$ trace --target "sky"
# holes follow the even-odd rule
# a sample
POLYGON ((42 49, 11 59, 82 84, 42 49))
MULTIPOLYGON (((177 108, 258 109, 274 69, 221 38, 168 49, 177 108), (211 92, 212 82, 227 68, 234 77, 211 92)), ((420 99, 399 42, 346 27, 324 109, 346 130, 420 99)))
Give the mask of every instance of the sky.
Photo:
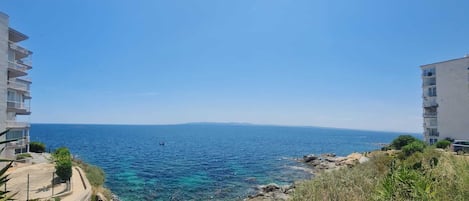
POLYGON ((174 124, 192 122, 241 122, 259 124, 330 127, 389 131, 422 132, 422 121, 420 65, 461 57, 469 52, 469 11, 469 1, 411 1, 403 0, 387 1, 377 0, 335 1, 287 0, 185 1, 140 0, 136 1, 110 0, 35 0, 1 0, 0 11, 10 15, 10 26, 30 36, 20 44, 33 51, 32 94, 30 121, 34 123, 152 124, 174 124))

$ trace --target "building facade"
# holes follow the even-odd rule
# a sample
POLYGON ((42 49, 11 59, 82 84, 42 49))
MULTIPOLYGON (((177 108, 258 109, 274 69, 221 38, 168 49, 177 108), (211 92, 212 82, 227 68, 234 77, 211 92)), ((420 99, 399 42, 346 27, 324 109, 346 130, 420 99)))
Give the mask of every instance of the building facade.
POLYGON ((424 135, 425 141, 432 144, 439 140, 449 138, 458 140, 462 139, 469 140, 469 55, 465 57, 421 66, 422 74, 423 103, 424 135))
POLYGON ((0 148, 4 148, 2 155, 5 157, 13 157, 17 153, 29 152, 29 132, 30 124, 26 121, 21 119, 26 119, 24 115, 30 115, 30 99, 31 101, 30 89, 31 81, 28 76, 28 71, 32 69, 31 60, 32 52, 19 45, 20 42, 29 38, 27 36, 9 27, 9 16, 0 12, 0 131, 9 130, 7 134, 0 137, 0 141, 18 139, 19 140, 0 145, 0 148))

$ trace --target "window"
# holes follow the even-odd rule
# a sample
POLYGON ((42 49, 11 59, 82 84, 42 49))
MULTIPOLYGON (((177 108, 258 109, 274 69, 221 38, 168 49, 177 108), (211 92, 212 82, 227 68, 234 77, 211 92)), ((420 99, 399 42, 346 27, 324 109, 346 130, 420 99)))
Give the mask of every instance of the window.
POLYGON ((434 76, 435 74, 435 68, 431 68, 429 69, 424 69, 423 72, 423 76, 434 76))
POLYGON ((437 96, 436 89, 436 87, 431 87, 429 88, 428 89, 428 96, 432 97, 437 96))

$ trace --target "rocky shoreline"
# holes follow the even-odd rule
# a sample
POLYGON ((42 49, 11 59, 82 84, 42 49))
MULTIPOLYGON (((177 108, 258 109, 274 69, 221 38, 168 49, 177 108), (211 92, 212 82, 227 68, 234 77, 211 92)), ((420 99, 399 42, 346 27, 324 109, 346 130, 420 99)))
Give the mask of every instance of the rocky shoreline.
MULTIPOLYGON (((312 154, 304 155, 302 159, 295 160, 308 165, 311 171, 309 171, 315 175, 319 174, 323 172, 331 171, 342 168, 351 168, 358 164, 367 162, 369 159, 366 155, 367 153, 363 154, 359 153, 352 153, 345 157, 337 156, 333 153, 325 153, 327 154, 316 155, 312 154)), ((282 186, 273 183, 266 185, 261 185, 257 187, 257 193, 253 195, 249 195, 244 201, 272 201, 270 200, 281 201, 288 200, 291 196, 294 191, 297 184, 302 181, 297 181, 290 185, 286 185, 282 186)))

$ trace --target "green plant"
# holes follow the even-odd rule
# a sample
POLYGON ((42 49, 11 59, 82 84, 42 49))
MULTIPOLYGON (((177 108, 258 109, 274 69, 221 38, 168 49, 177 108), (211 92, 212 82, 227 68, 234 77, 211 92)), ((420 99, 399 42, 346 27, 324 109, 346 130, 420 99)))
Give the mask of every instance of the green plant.
POLYGON ((406 145, 402 147, 402 153, 407 157, 411 155, 416 152, 423 152, 426 146, 424 142, 419 140, 418 140, 411 142, 412 143, 406 145))
POLYGON ((55 151, 53 155, 55 159, 56 167, 55 165, 56 171, 56 173, 59 178, 64 181, 69 180, 72 175, 72 164, 70 151, 66 148, 65 147, 61 147, 55 151))
POLYGON ((410 135, 401 135, 394 139, 390 145, 393 148, 399 150, 403 147, 417 140, 419 140, 418 139, 410 135))
MULTIPOLYGON (((0 186, 4 186, 9 180, 8 176, 6 173, 7 171, 11 166, 13 162, 13 160, 4 159, 0 159, 0 162, 7 162, 6 166, 3 167, 0 171, 0 186)), ((10 191, 6 191, 0 190, 0 201, 12 200, 12 199, 17 193, 10 194, 9 195, 10 191)), ((16 141, 20 139, 13 139, 11 140, 0 141, 0 144, 7 144, 5 143, 16 141)), ((10 130, 6 130, 0 133, 0 137, 8 133, 9 131, 10 130)), ((1 150, 0 148, 0 153, 3 152, 4 148, 2 148, 1 150)))
POLYGON ((41 142, 30 142, 29 146, 30 150, 30 152, 38 153, 42 153, 45 152, 46 148, 45 144, 41 142))
POLYGON ((447 148, 451 145, 451 142, 448 140, 440 140, 442 141, 437 141, 436 146, 438 148, 446 149, 447 148))
POLYGON ((21 160, 27 158, 31 158, 32 157, 31 154, 27 153, 24 153, 16 155, 16 160, 21 160))

